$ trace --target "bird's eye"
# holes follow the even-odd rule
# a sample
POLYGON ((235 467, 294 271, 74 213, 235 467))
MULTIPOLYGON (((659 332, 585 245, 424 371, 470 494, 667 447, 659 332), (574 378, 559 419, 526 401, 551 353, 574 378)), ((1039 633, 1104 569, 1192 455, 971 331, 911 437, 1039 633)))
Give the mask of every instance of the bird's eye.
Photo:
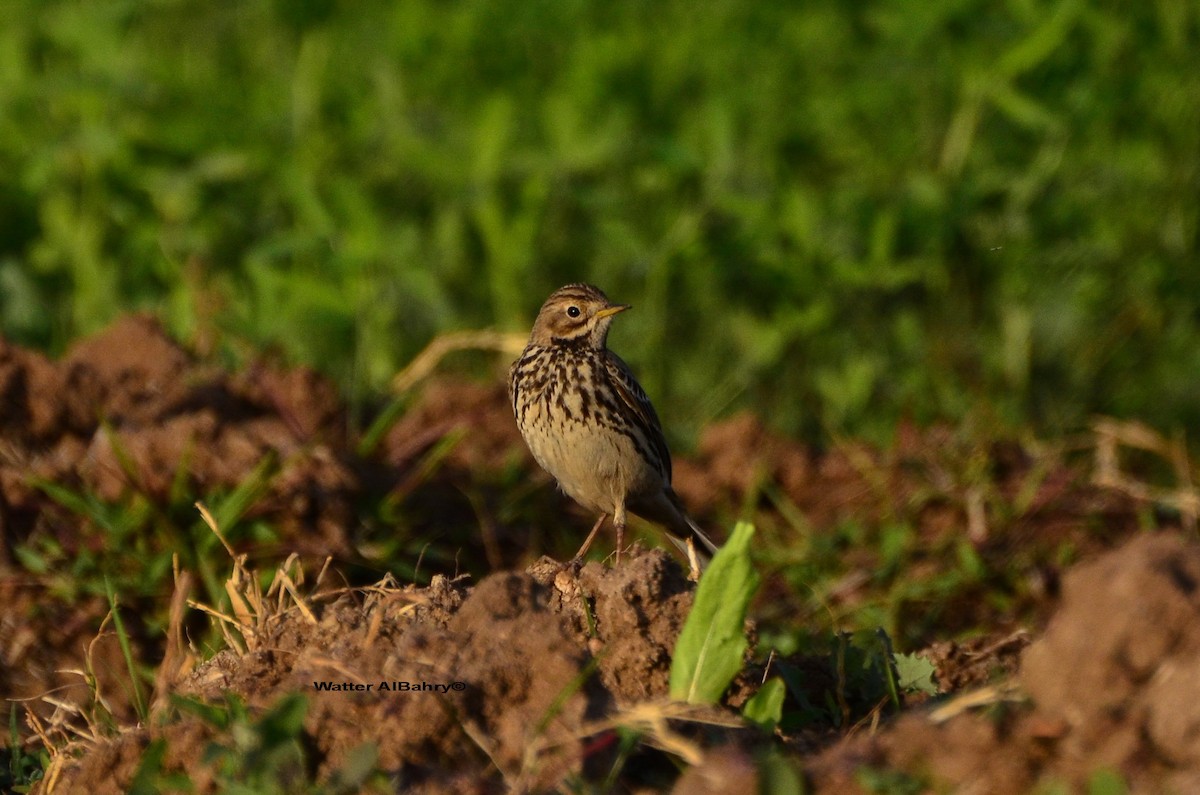
POLYGON ((578 306, 571 305, 566 309, 567 313, 569 317, 573 318, 577 318, 581 315, 581 311, 578 306))

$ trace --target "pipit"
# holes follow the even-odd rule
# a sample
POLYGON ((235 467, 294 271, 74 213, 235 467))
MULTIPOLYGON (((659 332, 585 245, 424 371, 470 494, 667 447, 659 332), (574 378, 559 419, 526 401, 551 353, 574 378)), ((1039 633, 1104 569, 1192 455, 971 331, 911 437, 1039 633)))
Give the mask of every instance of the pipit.
POLYGON ((664 526, 671 541, 687 555, 693 579, 717 548, 687 515, 671 485, 671 459, 655 409, 625 363, 607 348, 607 336, 615 315, 631 307, 612 303, 600 289, 586 284, 570 284, 554 292, 541 307, 526 348, 510 370, 509 389, 517 424, 536 461, 555 478, 566 494, 599 517, 573 561, 578 562, 585 555, 606 518, 611 516, 616 533, 616 552, 619 565, 628 512, 664 526))

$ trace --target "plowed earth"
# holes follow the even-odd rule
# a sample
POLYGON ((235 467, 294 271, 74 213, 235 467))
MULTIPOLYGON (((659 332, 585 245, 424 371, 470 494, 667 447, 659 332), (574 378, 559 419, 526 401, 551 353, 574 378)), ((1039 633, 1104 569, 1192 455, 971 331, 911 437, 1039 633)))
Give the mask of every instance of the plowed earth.
MULTIPOLYGON (((263 364, 234 375, 197 361, 148 318, 134 316, 79 344, 58 361, 0 341, 0 694, 27 711, 21 743, 54 742, 53 792, 126 792, 152 740, 167 739, 163 770, 185 772, 199 793, 218 789, 204 753, 221 731, 168 705, 171 694, 217 703, 234 693, 258 711, 297 691, 309 697, 303 737, 312 776, 329 779, 363 743, 374 742, 389 787, 413 793, 539 791, 604 780, 617 790, 740 791, 758 786, 763 753, 773 748, 796 765, 814 792, 875 792, 884 780, 942 791, 1021 793, 1050 781, 1081 788, 1103 771, 1118 773, 1138 792, 1200 792, 1200 545, 1144 497, 1097 485, 1087 462, 1010 443, 970 445, 948 430, 902 427, 885 451, 847 442, 819 452, 774 436, 752 416, 740 415, 706 429, 694 456, 677 458, 676 488, 696 515, 717 527, 739 512, 755 520, 771 549, 798 532, 812 545, 851 521, 879 525, 898 512, 916 513, 920 543, 934 550, 966 537, 987 572, 1018 565, 1027 585, 995 600, 986 585, 935 614, 897 618, 936 667, 940 696, 770 736, 739 723, 738 710, 763 678, 763 661, 751 662, 718 708, 695 712, 666 704, 671 651, 692 602, 693 586, 670 554, 637 546, 617 566, 593 561, 575 573, 537 555, 568 556, 588 524, 529 461, 513 425, 502 388, 433 381, 374 445, 353 435, 336 390, 312 372, 263 364), (188 645, 211 625, 200 609, 182 610, 182 595, 210 605, 199 560, 215 543, 186 494, 234 505, 231 545, 268 571, 297 551, 310 578, 332 557, 320 582, 242 631, 240 646, 215 653, 188 645), (100 560, 111 582, 159 584, 117 593, 135 658, 157 675, 152 722, 136 727, 126 667, 109 616, 111 601, 81 561, 100 560), (114 727, 84 740, 76 732, 96 710, 98 692, 114 727), (412 562, 396 577, 429 585, 378 584, 384 554, 412 562), (168 560, 177 552, 178 582, 138 570, 168 560), (983 492, 955 474, 972 466, 988 474, 983 492), (643 742, 627 748, 617 727, 641 726, 643 742)), ((834 628, 785 586, 791 562, 768 560, 754 615, 761 625, 830 633, 834 628)), ((880 556, 875 549, 845 548, 844 576, 821 600, 842 614, 866 598, 880 556)), ((803 694, 812 704, 827 701, 838 679, 823 659, 796 657, 803 694)), ((934 578, 946 564, 931 555, 909 576, 934 578)))

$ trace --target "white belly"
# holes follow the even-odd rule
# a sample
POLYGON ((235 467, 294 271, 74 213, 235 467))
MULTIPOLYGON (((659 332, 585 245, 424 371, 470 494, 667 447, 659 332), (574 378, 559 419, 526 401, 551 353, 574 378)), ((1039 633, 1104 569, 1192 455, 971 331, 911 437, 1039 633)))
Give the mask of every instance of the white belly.
POLYGON ((536 402, 529 406, 525 438, 535 458, 544 469, 557 479, 563 491, 586 508, 597 513, 612 514, 628 495, 660 491, 665 486, 661 474, 647 463, 637 450, 632 439, 616 430, 577 420, 549 423, 543 412, 544 404, 536 402))

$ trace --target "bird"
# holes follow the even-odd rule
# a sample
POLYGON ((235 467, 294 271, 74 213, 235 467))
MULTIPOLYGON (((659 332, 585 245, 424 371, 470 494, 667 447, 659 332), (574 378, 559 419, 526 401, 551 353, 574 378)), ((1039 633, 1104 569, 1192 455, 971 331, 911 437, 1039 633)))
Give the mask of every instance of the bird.
POLYGON ((688 515, 672 486, 672 463, 658 414, 626 363, 606 346, 608 333, 616 315, 632 307, 611 302, 603 291, 589 284, 575 283, 559 288, 547 298, 536 317, 527 345, 509 370, 509 394, 518 427, 536 462, 557 480, 562 491, 587 510, 600 516, 571 563, 580 563, 607 517, 611 517, 616 535, 616 565, 620 564, 624 532, 629 512, 665 527, 668 537, 687 557, 694 580, 718 548, 688 515))

